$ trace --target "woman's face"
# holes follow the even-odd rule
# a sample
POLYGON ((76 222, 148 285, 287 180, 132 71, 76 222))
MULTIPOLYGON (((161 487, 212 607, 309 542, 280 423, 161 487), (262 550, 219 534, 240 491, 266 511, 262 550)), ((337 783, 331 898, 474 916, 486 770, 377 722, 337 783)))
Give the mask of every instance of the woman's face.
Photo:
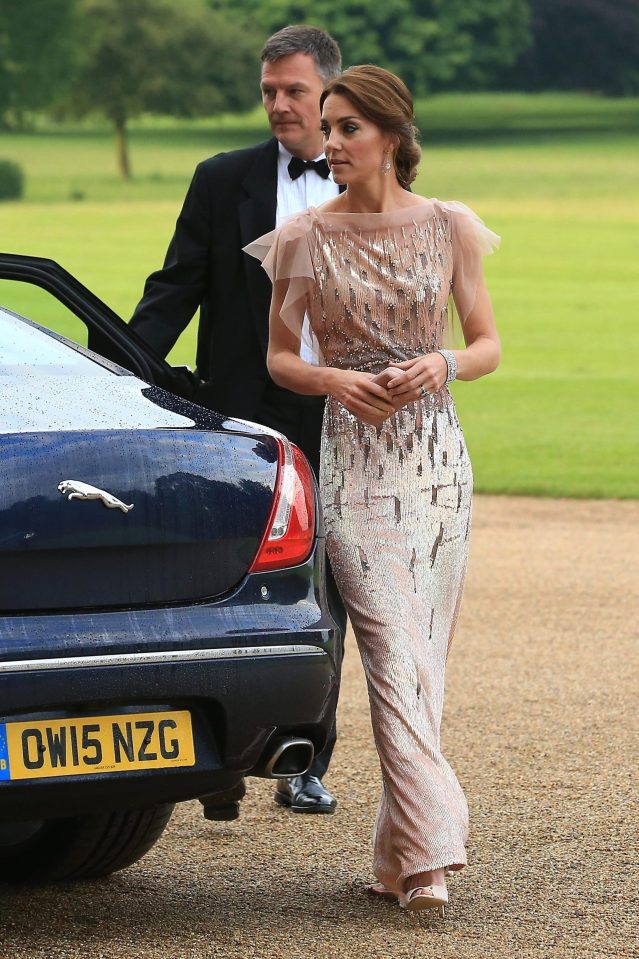
POLYGON ((372 122, 364 118, 350 101, 343 94, 333 93, 326 98, 322 108, 321 127, 324 138, 324 150, 335 181, 341 185, 350 185, 374 180, 383 177, 382 168, 387 154, 392 163, 392 156, 389 152, 392 145, 392 138, 372 122))

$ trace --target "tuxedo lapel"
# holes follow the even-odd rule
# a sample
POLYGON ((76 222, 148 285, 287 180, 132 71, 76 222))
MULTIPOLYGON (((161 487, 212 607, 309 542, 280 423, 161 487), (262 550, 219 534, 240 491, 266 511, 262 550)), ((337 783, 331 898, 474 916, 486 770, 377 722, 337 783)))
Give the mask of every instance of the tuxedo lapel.
MULTIPOLYGON (((242 246, 245 246, 257 238, 275 229, 277 205, 278 165, 278 141, 274 138, 256 148, 254 161, 242 181, 242 187, 246 194, 246 198, 237 205, 242 246)), ((268 318, 271 295, 271 284, 257 259, 244 254, 244 268, 251 305, 252 315, 259 341, 265 356, 268 343, 268 318)), ((343 192, 345 186, 340 186, 338 191, 343 192)))
MULTIPOLYGON (((277 181, 278 141, 274 138, 256 149, 255 160, 241 184, 247 196, 238 206, 239 223, 242 246, 246 245, 265 233, 271 232, 275 228, 277 201, 277 181)), ((261 346, 265 356, 268 342, 268 317, 271 294, 271 285, 259 262, 255 258, 244 255, 244 268, 250 297, 253 319, 261 346)))
POLYGON ((277 201, 277 180, 278 142, 273 138, 256 148, 254 161, 243 180, 242 185, 248 198, 240 204, 240 220, 242 241, 244 245, 275 228, 277 201))

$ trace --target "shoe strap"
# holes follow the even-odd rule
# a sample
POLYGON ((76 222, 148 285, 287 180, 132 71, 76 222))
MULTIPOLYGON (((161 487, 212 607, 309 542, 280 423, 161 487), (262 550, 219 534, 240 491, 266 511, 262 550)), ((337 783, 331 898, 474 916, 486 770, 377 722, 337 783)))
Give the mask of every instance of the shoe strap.
POLYGON ((406 895, 406 901, 410 902, 415 898, 419 896, 432 899, 439 898, 447 898, 447 891, 445 886, 439 887, 441 886, 428 885, 430 886, 421 886, 411 889, 406 895))
POLYGON ((419 895, 426 893, 429 897, 434 898, 434 892, 432 884, 431 886, 422 886, 416 887, 411 890, 408 895, 408 901, 412 901, 412 899, 419 895))

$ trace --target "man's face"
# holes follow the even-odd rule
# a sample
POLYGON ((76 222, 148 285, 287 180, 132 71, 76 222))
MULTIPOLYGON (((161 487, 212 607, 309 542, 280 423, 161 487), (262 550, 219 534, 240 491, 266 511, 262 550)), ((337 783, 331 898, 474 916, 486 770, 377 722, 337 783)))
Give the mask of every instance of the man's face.
POLYGON ((305 52, 279 58, 275 62, 263 64, 261 80, 262 102, 267 113, 273 134, 291 154, 302 159, 313 159, 322 152, 322 135, 320 129, 320 113, 319 100, 324 84, 318 73, 313 58, 305 52))

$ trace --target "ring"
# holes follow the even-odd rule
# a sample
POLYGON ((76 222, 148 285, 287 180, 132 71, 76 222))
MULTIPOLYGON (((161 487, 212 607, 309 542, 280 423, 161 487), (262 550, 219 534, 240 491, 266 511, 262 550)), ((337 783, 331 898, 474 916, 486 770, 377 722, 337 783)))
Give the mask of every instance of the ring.
POLYGON ((420 389, 420 395, 421 397, 425 397, 429 395, 429 391, 427 390, 425 386, 421 386, 420 389))

